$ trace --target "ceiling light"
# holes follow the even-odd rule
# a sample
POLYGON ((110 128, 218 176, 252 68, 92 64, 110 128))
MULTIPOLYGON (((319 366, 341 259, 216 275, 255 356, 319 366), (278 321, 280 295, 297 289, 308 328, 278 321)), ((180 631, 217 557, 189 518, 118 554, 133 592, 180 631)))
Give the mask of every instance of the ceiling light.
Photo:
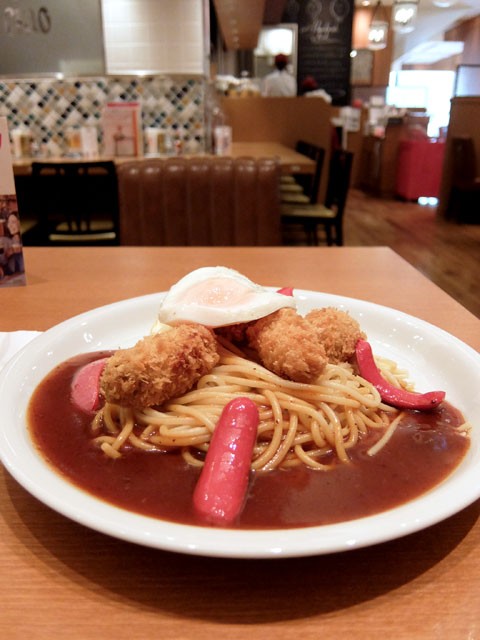
POLYGON ((395 0, 393 7, 393 29, 400 33, 408 33, 414 30, 418 7, 418 2, 410 0, 395 0))
POLYGON ((386 15, 385 10, 380 0, 379 0, 373 12, 368 34, 368 48, 372 50, 379 50, 384 49, 387 45, 389 24, 386 15))
POLYGON ((440 8, 448 8, 456 4, 457 0, 432 0, 434 5, 440 8))

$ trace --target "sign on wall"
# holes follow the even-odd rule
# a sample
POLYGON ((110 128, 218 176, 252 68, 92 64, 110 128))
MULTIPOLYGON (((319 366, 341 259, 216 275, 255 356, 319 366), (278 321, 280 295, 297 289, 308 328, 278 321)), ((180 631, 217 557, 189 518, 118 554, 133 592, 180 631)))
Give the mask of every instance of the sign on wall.
POLYGON ((0 0, 0 42, 1 46, 0 67, 0 74, 4 76, 22 77, 40 74, 89 75, 104 74, 105 68, 101 6, 101 0, 84 0, 77 2, 70 0, 44 0, 40 3, 34 0, 0 0))
POLYGON ((350 57, 352 34, 353 12, 354 5, 353 0, 290 0, 287 4, 282 19, 287 22, 296 22, 298 26, 298 46, 297 75, 298 85, 301 90, 303 80, 309 76, 315 78, 319 88, 330 94, 334 105, 347 105, 350 101, 350 57))

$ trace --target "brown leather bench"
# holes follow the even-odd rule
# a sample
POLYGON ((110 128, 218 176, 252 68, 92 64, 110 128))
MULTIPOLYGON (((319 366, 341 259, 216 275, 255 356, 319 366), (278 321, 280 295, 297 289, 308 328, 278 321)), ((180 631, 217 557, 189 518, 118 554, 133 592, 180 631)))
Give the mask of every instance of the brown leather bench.
POLYGON ((120 244, 125 245, 216 246, 261 246, 281 244, 281 234, 279 192, 279 164, 273 159, 236 158, 199 156, 187 158, 149 159, 129 161, 118 165, 119 210, 120 244))

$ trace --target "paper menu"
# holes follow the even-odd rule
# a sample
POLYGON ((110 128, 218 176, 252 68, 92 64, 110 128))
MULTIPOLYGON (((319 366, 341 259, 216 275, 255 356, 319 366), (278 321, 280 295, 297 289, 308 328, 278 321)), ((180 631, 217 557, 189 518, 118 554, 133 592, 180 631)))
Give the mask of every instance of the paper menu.
POLYGON ((26 284, 23 250, 20 222, 16 193, 10 144, 7 121, 7 117, 0 117, 0 286, 13 286, 26 284))
POLYGON ((141 155, 143 148, 141 137, 141 107, 139 102, 109 102, 104 108, 102 116, 104 154, 108 156, 136 156, 141 155))

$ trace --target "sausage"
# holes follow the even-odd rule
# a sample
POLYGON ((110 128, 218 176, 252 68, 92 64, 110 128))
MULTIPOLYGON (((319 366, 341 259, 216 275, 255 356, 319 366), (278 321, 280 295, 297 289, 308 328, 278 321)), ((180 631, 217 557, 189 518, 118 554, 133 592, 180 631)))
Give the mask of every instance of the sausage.
POLYGON ((243 508, 248 488, 251 460, 256 439, 259 416, 257 407, 253 401, 243 396, 229 402, 224 408, 214 431, 201 474, 194 489, 193 500, 194 510, 201 520, 213 525, 228 526, 238 518, 243 508))
POLYGON ((76 407, 86 412, 93 412, 98 409, 100 402, 100 379, 108 359, 109 358, 105 357, 86 364, 77 371, 73 378, 71 385, 71 400, 76 407))

